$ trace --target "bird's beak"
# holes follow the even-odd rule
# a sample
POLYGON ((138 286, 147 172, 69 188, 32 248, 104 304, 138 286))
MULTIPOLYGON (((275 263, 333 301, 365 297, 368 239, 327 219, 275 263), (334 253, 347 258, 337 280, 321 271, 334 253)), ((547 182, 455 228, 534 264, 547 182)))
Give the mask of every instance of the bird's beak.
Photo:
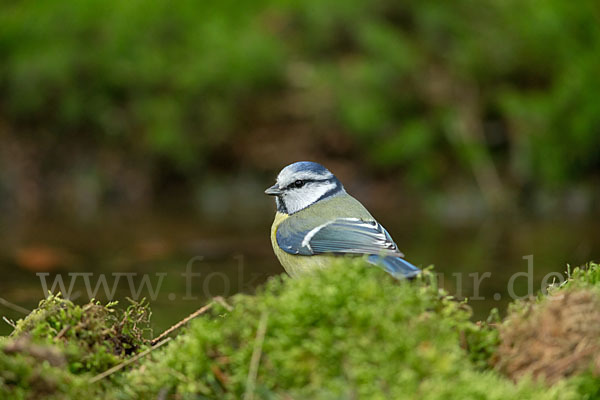
POLYGON ((264 193, 268 195, 276 196, 281 194, 284 192, 279 188, 278 184, 274 184, 274 185, 266 189, 264 193))

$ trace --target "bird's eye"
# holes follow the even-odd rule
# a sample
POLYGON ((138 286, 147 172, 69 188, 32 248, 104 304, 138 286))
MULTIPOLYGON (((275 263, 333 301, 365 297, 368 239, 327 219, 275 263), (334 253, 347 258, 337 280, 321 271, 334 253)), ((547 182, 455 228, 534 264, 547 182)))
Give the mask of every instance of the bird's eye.
POLYGON ((297 188, 299 188, 303 186, 304 185, 304 181, 300 180, 296 180, 293 185, 297 188))

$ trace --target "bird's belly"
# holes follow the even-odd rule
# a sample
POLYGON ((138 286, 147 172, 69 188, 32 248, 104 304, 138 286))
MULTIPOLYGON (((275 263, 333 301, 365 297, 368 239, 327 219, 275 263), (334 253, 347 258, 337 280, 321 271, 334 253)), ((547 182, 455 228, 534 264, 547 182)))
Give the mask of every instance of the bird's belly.
POLYGON ((333 255, 316 255, 310 256, 294 255, 287 253, 281 249, 277 243, 276 234, 278 225, 288 217, 286 214, 276 213, 275 219, 272 226, 271 233, 271 240, 274 252, 283 267, 288 274, 293 277, 300 275, 313 270, 325 267, 330 264, 333 257, 333 255))
POLYGON ((293 255, 286 253, 280 249, 277 249, 276 254, 280 262, 285 270, 290 276, 295 277, 302 275, 308 272, 323 268, 330 264, 334 256, 330 255, 319 255, 309 256, 293 255))

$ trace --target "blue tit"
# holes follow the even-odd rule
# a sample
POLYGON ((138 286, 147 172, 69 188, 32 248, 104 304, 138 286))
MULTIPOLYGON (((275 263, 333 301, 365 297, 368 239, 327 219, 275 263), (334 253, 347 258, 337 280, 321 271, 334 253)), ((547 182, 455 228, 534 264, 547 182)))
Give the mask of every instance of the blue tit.
POLYGON ((419 269, 403 259, 404 256, 383 226, 377 222, 362 204, 347 193, 339 180, 327 169, 318 163, 303 161, 286 166, 279 174, 274 185, 265 190, 266 194, 275 196, 277 212, 271 229, 271 240, 276 256, 288 274, 294 277, 314 269, 328 266, 332 257, 338 255, 363 256, 369 263, 380 266, 396 278, 410 278, 420 273, 419 269))

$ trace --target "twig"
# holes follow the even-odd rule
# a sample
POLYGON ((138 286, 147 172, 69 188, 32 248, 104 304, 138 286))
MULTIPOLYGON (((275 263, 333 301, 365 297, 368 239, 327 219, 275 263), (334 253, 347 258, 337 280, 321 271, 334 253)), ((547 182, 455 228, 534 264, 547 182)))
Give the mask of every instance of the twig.
POLYGON ((219 368, 217 364, 212 364, 211 366, 211 370, 217 379, 221 384, 223 387, 227 387, 227 384, 229 380, 228 376, 219 368))
POLYGON ((161 388, 158 394, 157 400, 163 400, 167 399, 168 391, 168 389, 166 388, 161 388))
POLYGON ((54 339, 57 340, 61 338, 61 337, 72 327, 68 324, 61 329, 55 337, 54 339))
POLYGON ((151 344, 153 345, 159 341, 191 320, 204 313, 212 307, 216 303, 212 300, 210 303, 204 306, 191 314, 182 320, 172 326, 163 332, 157 337, 151 340, 151 344))
POLYGON ((8 319, 7 317, 3 316, 2 319, 14 329, 16 329, 16 325, 14 321, 8 319))
POLYGON ((171 340, 171 338, 167 338, 154 346, 119 364, 97 375, 90 379, 89 383, 93 384, 114 373, 136 361, 145 356, 156 349, 160 347, 171 340))
POLYGON ((233 309, 233 307, 229 304, 226 301, 223 297, 219 296, 215 297, 214 296, 213 300, 223 306, 227 311, 231 312, 233 309))
POLYGON ((258 326, 252 355, 246 384, 246 390, 244 394, 244 400, 251 400, 254 398, 254 394, 258 370, 259 365, 262 352, 262 348, 267 328, 268 315, 267 311, 263 311, 258 326))
POLYGON ((10 302, 5 299, 0 297, 0 304, 1 304, 8 308, 12 310, 26 315, 30 313, 31 311, 27 309, 16 304, 10 302))

